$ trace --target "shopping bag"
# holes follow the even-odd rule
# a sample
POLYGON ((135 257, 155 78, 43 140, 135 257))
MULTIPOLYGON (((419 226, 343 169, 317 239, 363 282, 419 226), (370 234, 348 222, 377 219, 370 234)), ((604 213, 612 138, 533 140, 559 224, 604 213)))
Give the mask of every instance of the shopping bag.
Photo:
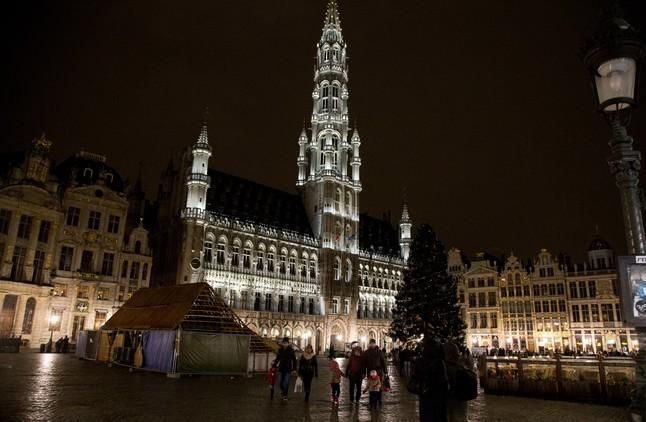
POLYGON ((389 375, 386 374, 384 377, 383 390, 385 392, 389 392, 391 391, 391 387, 389 375))
POLYGON ((294 393, 298 393, 303 391, 303 382, 301 377, 299 376, 295 382, 294 393))

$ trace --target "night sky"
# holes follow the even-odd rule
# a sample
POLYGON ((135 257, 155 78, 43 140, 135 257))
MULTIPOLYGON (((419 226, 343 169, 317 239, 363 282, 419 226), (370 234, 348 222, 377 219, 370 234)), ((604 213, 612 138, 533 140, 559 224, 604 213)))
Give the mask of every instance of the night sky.
MULTIPOLYGON (((585 38, 594 29, 602 2, 573 0, 533 1, 352 1, 340 1, 342 27, 348 46, 350 77, 350 120, 357 121, 362 140, 362 210, 378 216, 389 209, 398 221, 405 186, 413 222, 430 222, 448 247, 457 246, 469 255, 484 250, 497 254, 513 252, 524 258, 544 247, 582 260, 596 225, 619 254, 626 251, 617 189, 607 167, 609 129, 595 110, 588 76, 577 54, 585 38)), ((106 154, 110 164, 133 181, 141 160, 148 199, 155 197, 158 177, 170 158, 197 138, 204 109, 209 106, 209 136, 214 149, 211 167, 285 190, 295 191, 297 140, 304 119, 309 121, 315 48, 321 32, 326 0, 220 1, 183 2, 105 1, 51 2, 13 2, 5 4, 0 19, 3 66, 0 124, 2 151, 24 148, 42 130, 54 141, 54 156, 58 161, 81 149, 106 154)), ((646 109, 636 110, 630 130, 640 151, 646 144, 646 109)), ((641 1, 625 2, 629 22, 646 29, 646 8, 641 1)))

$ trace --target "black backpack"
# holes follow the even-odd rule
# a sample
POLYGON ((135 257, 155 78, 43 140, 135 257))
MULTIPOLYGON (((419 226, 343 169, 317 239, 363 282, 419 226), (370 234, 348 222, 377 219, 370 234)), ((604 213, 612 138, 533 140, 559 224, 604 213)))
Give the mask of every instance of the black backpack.
POLYGON ((456 365, 456 383, 454 397, 460 401, 469 401, 477 398, 478 392, 478 387, 477 374, 473 371, 461 365, 456 365))

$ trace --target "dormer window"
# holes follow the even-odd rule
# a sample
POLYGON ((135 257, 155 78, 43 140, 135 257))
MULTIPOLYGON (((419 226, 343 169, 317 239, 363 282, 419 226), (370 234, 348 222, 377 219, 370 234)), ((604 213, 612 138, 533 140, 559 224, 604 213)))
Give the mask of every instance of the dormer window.
POLYGON ((325 49, 323 52, 323 58, 324 62, 328 62, 330 59, 330 51, 329 49, 325 49))
POLYGON ((90 168, 85 168, 83 171, 83 177, 86 178, 91 178, 93 175, 93 170, 90 168))
POLYGON ((105 181, 108 183, 113 183, 114 179, 114 175, 111 173, 107 173, 105 177, 105 181))

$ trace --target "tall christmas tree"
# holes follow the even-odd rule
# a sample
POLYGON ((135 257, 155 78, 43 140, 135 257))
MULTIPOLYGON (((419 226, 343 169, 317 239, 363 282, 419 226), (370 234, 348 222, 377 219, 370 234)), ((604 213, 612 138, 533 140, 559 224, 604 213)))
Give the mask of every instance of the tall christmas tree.
POLYGON ((408 267, 404 272, 404 282, 396 298, 396 307, 394 313, 394 319, 391 325, 391 337, 404 341, 414 338, 419 338, 422 334, 436 338, 443 342, 451 341, 460 347, 464 347, 465 326, 460 315, 460 307, 458 303, 456 281, 447 273, 447 256, 443 245, 437 238, 435 233, 429 225, 423 224, 416 231, 411 247, 408 263, 408 267))

